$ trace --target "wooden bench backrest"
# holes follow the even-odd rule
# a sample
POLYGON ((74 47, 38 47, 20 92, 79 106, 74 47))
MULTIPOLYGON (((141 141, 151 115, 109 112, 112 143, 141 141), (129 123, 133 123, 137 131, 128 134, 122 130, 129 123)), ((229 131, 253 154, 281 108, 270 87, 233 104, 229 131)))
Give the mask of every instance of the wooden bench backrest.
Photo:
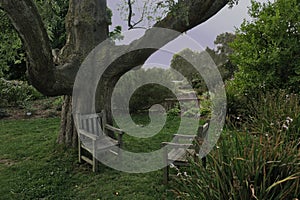
POLYGON ((92 114, 78 115, 79 117, 79 128, 85 130, 98 136, 100 136, 102 133, 103 135, 103 128, 104 122, 103 118, 105 117, 103 113, 102 112, 100 113, 92 114))

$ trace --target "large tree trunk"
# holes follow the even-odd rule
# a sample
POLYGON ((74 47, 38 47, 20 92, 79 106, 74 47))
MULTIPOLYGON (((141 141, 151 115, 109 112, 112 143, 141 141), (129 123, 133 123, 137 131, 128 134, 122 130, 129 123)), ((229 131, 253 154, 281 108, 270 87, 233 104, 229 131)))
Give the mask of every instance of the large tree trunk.
POLYGON ((78 142, 78 138, 75 125, 74 124, 72 113, 72 97, 67 95, 65 96, 64 97, 64 102, 62 107, 61 118, 61 122, 60 133, 57 142, 61 144, 64 144, 68 146, 76 147, 78 142))
MULTIPOLYGON (((60 53, 60 66, 55 66, 52 59, 50 44, 46 30, 33 0, 0 0, 0 9, 2 9, 7 13, 25 45, 30 64, 28 70, 29 77, 33 85, 42 93, 49 96, 67 95, 63 106, 61 128, 60 134, 57 141, 72 146, 76 146, 76 136, 72 116, 72 93, 74 81, 78 70, 82 62, 89 52, 97 45, 108 37, 108 27, 109 21, 106 8, 106 0, 70 0, 68 14, 66 19, 67 39, 67 43, 60 53)), ((170 13, 163 19, 154 25, 156 27, 168 28, 182 33, 204 22, 215 14, 227 4, 230 0, 186 0, 184 1, 178 1, 180 5, 178 6, 177 13, 170 13), (178 13, 186 13, 189 22, 187 23, 186 17, 178 17, 178 13)), ((145 36, 129 45, 121 47, 130 52, 112 65, 107 71, 107 78, 101 82, 97 96, 96 110, 106 109, 108 114, 108 121, 111 121, 110 110, 110 96, 115 83, 121 76, 134 67, 144 63, 150 55, 158 49, 151 49, 131 52, 132 47, 136 46, 146 41, 152 34, 146 34, 145 36)), ((171 36, 154 36, 160 39, 160 47, 172 40, 180 34, 171 36)), ((103 58, 108 55, 113 55, 115 49, 113 46, 112 49, 104 52, 103 58)))
MULTIPOLYGON (((76 62, 81 63, 84 59, 94 47, 103 41, 108 38, 108 26, 109 20, 106 11, 106 0, 70 0, 68 13, 66 17, 67 43, 63 48, 60 53, 60 59, 65 63, 76 62)), ((58 138, 58 142, 70 146, 77 147, 77 137, 76 128, 73 121, 72 110, 72 96, 65 96, 61 116, 61 125, 60 132, 58 138)))

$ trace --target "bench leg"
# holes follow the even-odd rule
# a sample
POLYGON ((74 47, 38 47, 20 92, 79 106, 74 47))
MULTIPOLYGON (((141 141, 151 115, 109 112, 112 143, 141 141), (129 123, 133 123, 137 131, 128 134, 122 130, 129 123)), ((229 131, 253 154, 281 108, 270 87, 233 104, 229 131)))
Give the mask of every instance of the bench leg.
POLYGON ((93 149, 92 158, 92 162, 93 172, 97 172, 98 170, 98 163, 96 158, 97 154, 97 148, 96 141, 93 141, 93 149))
POLYGON ((169 167, 168 156, 168 152, 166 146, 163 150, 163 163, 165 167, 163 169, 163 183, 166 184, 168 183, 169 175, 169 167))
POLYGON ((169 174, 169 167, 168 164, 165 168, 164 166, 163 173, 164 173, 163 176, 163 180, 164 184, 168 184, 169 174))
POLYGON ((81 142, 79 136, 78 137, 78 155, 79 163, 82 163, 81 154, 81 142))
POLYGON ((204 168, 206 168, 207 162, 207 161, 206 157, 203 157, 202 160, 202 164, 204 168))
POLYGON ((98 170, 98 164, 97 160, 95 156, 93 156, 93 167, 92 165, 93 169, 92 168, 93 172, 97 172, 98 170))

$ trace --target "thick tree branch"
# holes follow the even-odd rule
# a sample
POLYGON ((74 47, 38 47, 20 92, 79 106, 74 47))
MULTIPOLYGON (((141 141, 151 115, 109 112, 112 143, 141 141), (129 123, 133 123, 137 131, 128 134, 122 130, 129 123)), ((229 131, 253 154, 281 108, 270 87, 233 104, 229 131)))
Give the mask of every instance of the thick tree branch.
MULTIPOLYGON (((187 6, 189 13, 188 24, 186 20, 171 13, 161 21, 154 25, 157 27, 171 29, 177 31, 177 32, 165 30, 167 31, 158 32, 153 29, 147 30, 144 36, 128 45, 120 46, 115 46, 109 42, 104 48, 100 50, 101 58, 110 58, 115 61, 109 65, 100 82, 97 91, 104 94, 97 96, 99 102, 110 102, 111 91, 106 88, 113 88, 121 76, 130 70, 142 64, 155 52, 169 42, 176 38, 182 33, 202 23, 211 17, 224 7, 229 2, 226 0, 220 0, 216 1, 206 0, 185 0, 183 5, 178 8, 187 6), (122 56, 118 58, 119 52, 122 52, 122 56), (143 49, 140 49, 141 46, 143 49)), ((176 11, 180 13, 182 11, 178 10, 176 11)))
MULTIPOLYGON (((53 61, 48 37, 40 16, 32 0, 0 0, 0 7, 7 13, 16 29, 20 35, 24 43, 30 63, 28 70, 29 76, 32 83, 38 90, 47 95, 54 95, 71 94, 76 74, 83 60, 89 52, 98 44, 107 38, 108 32, 108 23, 106 17, 106 0, 70 0, 69 17, 67 17, 67 31, 68 29, 67 43, 62 52, 64 59, 62 66, 55 67, 53 61)), ((112 79, 117 80, 120 76, 136 66, 144 63, 150 55, 154 53, 159 48, 176 38, 180 34, 166 35, 156 35, 150 30, 140 39, 127 46, 119 47, 112 46, 110 50, 103 50, 103 59, 108 54, 113 55, 115 51, 124 48, 128 53, 115 61, 109 68, 106 76, 112 79), (156 40, 158 42, 155 47, 136 51, 134 47, 143 45, 143 43, 156 40)), ((170 13, 163 19, 153 26, 157 27, 172 29, 181 33, 186 31, 200 24, 210 18, 225 6, 230 0, 183 0, 178 2, 178 10, 174 13, 170 13), (178 13, 187 14, 188 20, 182 17, 178 17, 178 13)))
MULTIPOLYGON (((176 13, 170 13, 163 19, 155 24, 154 27, 166 28, 177 31, 178 33, 182 33, 193 28, 209 19, 224 7, 230 1, 226 0, 217 0, 213 1, 209 0, 187 0, 183 1, 179 1, 178 5, 178 9, 175 11, 176 13), (187 14, 188 20, 181 16, 178 13, 187 14)), ((112 64, 107 71, 108 76, 115 80, 122 75, 128 71, 135 67, 143 64, 153 53, 157 51, 157 47, 159 48, 163 46, 174 39, 180 35, 178 34, 168 34, 167 31, 165 35, 157 35, 150 30, 148 30, 144 36, 138 40, 131 43, 130 45, 122 47, 124 52, 128 52, 112 64), (155 42, 155 48, 151 49, 151 48, 137 51, 133 50, 138 46, 143 46, 143 44, 153 43, 151 42, 155 42)), ((120 47, 111 47, 111 54, 114 54, 114 51, 120 51, 120 47)))

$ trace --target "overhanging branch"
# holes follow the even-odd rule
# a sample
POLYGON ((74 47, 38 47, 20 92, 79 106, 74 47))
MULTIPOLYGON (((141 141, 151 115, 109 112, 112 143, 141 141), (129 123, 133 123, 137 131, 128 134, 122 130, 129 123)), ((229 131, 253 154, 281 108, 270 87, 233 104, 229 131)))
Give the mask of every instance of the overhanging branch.
MULTIPOLYGON (((213 16, 225 6, 228 4, 228 0, 187 0, 183 1, 179 1, 178 6, 179 9, 174 13, 170 13, 163 19, 155 24, 154 27, 165 28, 177 31, 178 33, 182 33, 187 31, 191 29, 204 22, 213 16), (182 17, 178 17, 177 13, 182 13, 188 11, 188 21, 182 17)), ((135 67, 144 63, 152 54, 159 49, 145 49, 137 51, 130 51, 137 46, 143 46, 140 44, 146 43, 149 41, 153 41, 153 37, 160 41, 159 42, 160 47, 162 47, 169 42, 175 39, 180 34, 162 35, 152 35, 151 31, 149 31, 141 38, 133 42, 129 46, 124 46, 121 48, 127 49, 128 54, 125 55, 117 61, 112 64, 108 69, 106 73, 113 79, 117 80, 121 76, 128 71, 135 67)))
MULTIPOLYGON (((26 48, 30 63, 30 67, 28 69, 29 75, 33 85, 40 91, 47 95, 54 95, 71 94, 75 76, 81 64, 83 58, 77 58, 76 54, 63 65, 55 68, 52 57, 49 39, 40 16, 34 4, 33 0, 0 0, 0 6, 8 15, 23 41, 26 48)), ((183 0, 178 3, 178 13, 186 13, 188 18, 188 22, 184 19, 173 13, 169 13, 165 18, 155 24, 154 27, 158 27, 172 29, 181 33, 186 31, 202 23, 211 17, 224 7, 230 0, 183 0)), ((130 52, 134 47, 148 41, 150 37, 155 37, 160 41, 160 48, 180 35, 166 36, 151 35, 150 30, 143 37, 129 45, 121 48, 126 48, 129 53, 110 66, 106 73, 112 78, 119 77, 137 65, 142 64, 147 60, 150 55, 154 53, 157 49, 149 49, 130 52)), ((107 27, 104 21, 104 25, 94 29, 94 25, 88 25, 89 29, 94 30, 95 39, 91 40, 92 44, 86 47, 86 49, 93 49, 89 47, 96 44, 96 41, 100 41, 103 39, 98 37, 100 29, 107 27)), ((80 36, 80 40, 75 40, 80 42, 79 48, 84 45, 87 40, 80 41, 84 38, 91 39, 91 35, 84 35, 92 33, 83 31, 80 36)), ((90 14, 91 19, 96 12, 104 12, 99 9, 106 3, 99 5, 95 2, 96 7, 95 12, 90 12, 86 11, 84 20, 90 14)), ((82 28, 86 30, 85 21, 81 21, 76 30, 82 28)), ((86 3, 85 0, 73 2, 80 9, 79 3, 86 3)), ((97 19, 99 23, 104 18, 99 15, 97 19)), ((109 52, 113 53, 113 47, 112 50, 103 51, 105 55, 109 52)))

